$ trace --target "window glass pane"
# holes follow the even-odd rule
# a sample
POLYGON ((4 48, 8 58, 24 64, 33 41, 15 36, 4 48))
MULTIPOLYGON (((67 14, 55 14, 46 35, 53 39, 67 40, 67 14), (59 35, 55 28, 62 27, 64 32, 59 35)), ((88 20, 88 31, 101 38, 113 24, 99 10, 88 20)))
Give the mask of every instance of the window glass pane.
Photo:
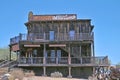
POLYGON ((51 50, 51 61, 55 61, 55 50, 51 50))
POLYGON ((54 31, 50 31, 49 33, 50 35, 50 40, 54 40, 54 31))
POLYGON ((74 40, 75 32, 76 31, 72 30, 69 32, 70 40, 74 40))
POLYGON ((61 58, 61 50, 57 50, 57 55, 59 61, 61 58))
POLYGON ((37 49, 33 50, 34 57, 37 57, 37 50, 35 50, 37 49))

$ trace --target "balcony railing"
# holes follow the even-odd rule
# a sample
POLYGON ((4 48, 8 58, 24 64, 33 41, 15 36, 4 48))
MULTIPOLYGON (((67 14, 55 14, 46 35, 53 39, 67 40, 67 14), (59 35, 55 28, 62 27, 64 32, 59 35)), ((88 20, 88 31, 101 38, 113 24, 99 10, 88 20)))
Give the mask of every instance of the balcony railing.
POLYGON ((43 64, 43 57, 30 57, 24 58, 26 57, 21 57, 18 61, 19 64, 43 64))
POLYGON ((68 64, 68 57, 55 58, 48 57, 47 59, 46 57, 46 63, 49 64, 68 64))
POLYGON ((75 33, 74 35, 72 34, 73 35, 66 33, 61 33, 57 34, 59 33, 52 35, 51 35, 48 33, 41 34, 39 33, 32 33, 30 34, 20 34, 20 35, 10 39, 10 44, 18 43, 18 42, 23 40, 28 41, 38 41, 42 42, 49 41, 76 41, 89 40, 93 40, 93 38, 94 34, 92 33, 75 33))
POLYGON ((71 64, 94 64, 103 65, 108 64, 108 57, 81 57, 79 58, 71 58, 71 64))
POLYGON ((18 63, 21 64, 86 64, 99 65, 108 65, 108 57, 107 56, 105 57, 82 57, 78 58, 72 57, 71 58, 65 57, 57 58, 59 57, 49 57, 45 58, 45 59, 45 63, 43 62, 44 60, 43 61, 44 58, 42 57, 33 57, 27 58, 23 57, 19 58, 18 63))

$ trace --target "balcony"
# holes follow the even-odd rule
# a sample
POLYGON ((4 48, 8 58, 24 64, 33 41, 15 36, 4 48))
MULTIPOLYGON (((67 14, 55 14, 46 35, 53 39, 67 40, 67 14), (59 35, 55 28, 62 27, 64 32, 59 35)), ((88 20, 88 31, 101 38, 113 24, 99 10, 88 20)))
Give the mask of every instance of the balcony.
POLYGON ((51 57, 53 58, 49 57, 45 58, 45 61, 43 57, 29 57, 31 58, 20 57, 18 61, 20 67, 21 66, 43 66, 44 65, 49 66, 53 66, 51 65, 56 66, 69 66, 67 65, 76 66, 108 66, 109 65, 108 62, 108 57, 107 56, 105 57, 79 57, 81 58, 71 57, 72 58, 64 57, 59 58, 57 57, 51 57))
POLYGON ((42 42, 57 41, 82 41, 87 40, 85 41, 89 40, 87 41, 92 40, 93 40, 93 38, 94 34, 92 33, 76 33, 73 35, 71 35, 67 33, 58 33, 54 35, 50 35, 49 33, 39 34, 41 33, 33 33, 31 34, 20 34, 20 35, 10 39, 10 44, 14 44, 19 42, 20 41, 29 41, 42 42))

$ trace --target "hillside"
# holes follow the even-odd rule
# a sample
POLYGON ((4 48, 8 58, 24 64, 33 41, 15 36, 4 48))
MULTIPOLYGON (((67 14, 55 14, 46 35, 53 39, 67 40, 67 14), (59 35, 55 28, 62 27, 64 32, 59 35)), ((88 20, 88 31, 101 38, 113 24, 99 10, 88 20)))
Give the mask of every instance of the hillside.
MULTIPOLYGON (((0 48, 0 60, 9 59, 9 55, 10 51, 9 53, 9 48, 0 48)), ((11 55, 12 59, 15 59, 16 57, 16 55, 13 51, 11 55)))
POLYGON ((3 59, 8 59, 9 55, 9 48, 0 48, 0 60, 3 59))

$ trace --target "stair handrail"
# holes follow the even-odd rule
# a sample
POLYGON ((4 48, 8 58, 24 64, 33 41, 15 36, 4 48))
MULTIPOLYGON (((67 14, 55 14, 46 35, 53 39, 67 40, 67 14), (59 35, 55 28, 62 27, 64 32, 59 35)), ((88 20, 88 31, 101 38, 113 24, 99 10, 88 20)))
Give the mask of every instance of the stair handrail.
POLYGON ((1 66, 7 62, 9 61, 7 60, 5 60, 1 62, 0 65, 1 66))
POLYGON ((1 67, 5 67, 6 66, 11 67, 9 66, 13 63, 18 63, 15 61, 8 61, 7 63, 0 66, 1 67))

